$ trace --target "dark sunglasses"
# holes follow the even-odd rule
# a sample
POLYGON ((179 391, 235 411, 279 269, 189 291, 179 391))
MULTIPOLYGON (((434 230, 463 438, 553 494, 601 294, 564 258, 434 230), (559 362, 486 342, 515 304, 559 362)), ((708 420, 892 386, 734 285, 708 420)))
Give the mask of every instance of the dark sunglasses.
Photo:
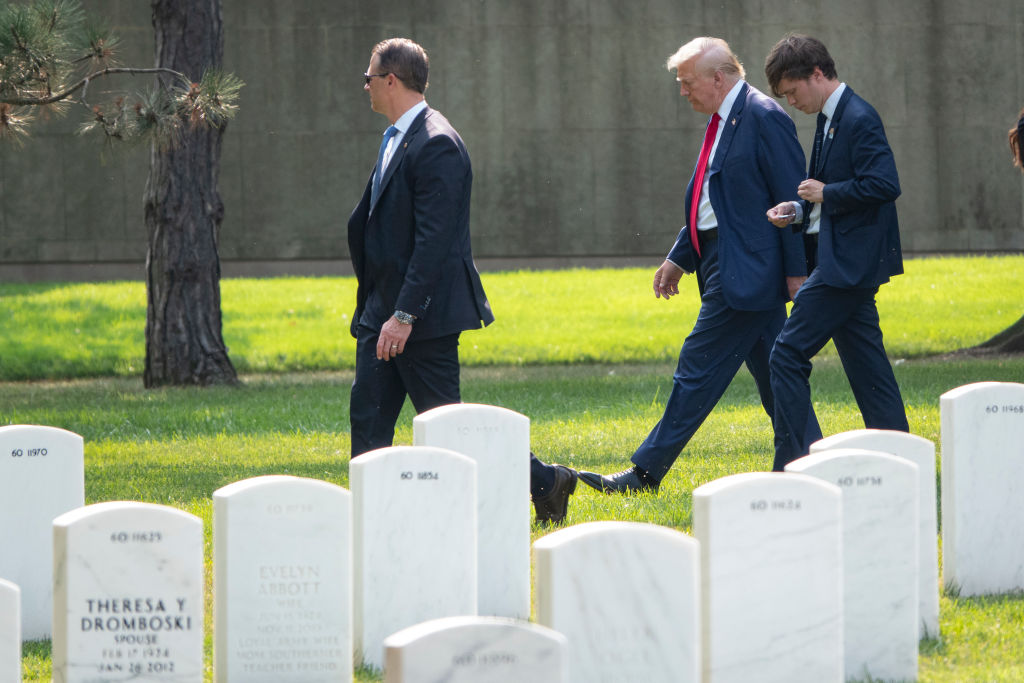
POLYGON ((369 74, 365 73, 363 74, 366 85, 370 84, 371 80, 376 77, 385 77, 391 74, 389 72, 378 74, 369 74))

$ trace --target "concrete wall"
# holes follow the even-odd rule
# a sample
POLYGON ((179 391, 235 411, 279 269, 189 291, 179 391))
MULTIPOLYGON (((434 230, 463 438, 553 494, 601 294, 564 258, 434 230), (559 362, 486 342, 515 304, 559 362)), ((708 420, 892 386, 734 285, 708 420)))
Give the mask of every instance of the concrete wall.
MULTIPOLYGON (((904 192, 899 205, 905 251, 1024 250, 1024 181, 1011 164, 1005 136, 1024 102, 1024 4, 1017 0, 964 3, 957 0, 690 0, 396 0, 388 4, 351 0, 224 0, 225 66, 246 81, 239 117, 229 126, 223 149, 221 191, 227 208, 220 243, 225 272, 347 272, 345 225, 369 175, 385 120, 370 110, 362 85, 371 47, 386 36, 405 35, 425 45, 432 63, 428 102, 445 113, 463 135, 474 162, 473 226, 475 255, 484 266, 618 262, 624 257, 651 264, 667 251, 682 221, 682 193, 694 164, 706 118, 691 111, 663 62, 679 45, 698 34, 726 38, 744 62, 750 83, 766 91, 762 62, 773 42, 792 29, 823 38, 836 60, 840 77, 879 109, 895 152, 904 192)), ((0 150, 0 277, 11 279, 141 275, 145 251, 142 197, 149 162, 146 148, 106 150, 100 140, 73 135, 84 111, 73 108, 66 119, 39 123, 25 146, 0 150)), ((124 63, 151 65, 153 45, 148 3, 141 0, 92 0, 84 5, 110 19, 124 40, 124 63)), ((805 150, 813 137, 814 118, 792 110, 805 150)), ((107 85, 131 89, 144 80, 123 77, 107 85)))

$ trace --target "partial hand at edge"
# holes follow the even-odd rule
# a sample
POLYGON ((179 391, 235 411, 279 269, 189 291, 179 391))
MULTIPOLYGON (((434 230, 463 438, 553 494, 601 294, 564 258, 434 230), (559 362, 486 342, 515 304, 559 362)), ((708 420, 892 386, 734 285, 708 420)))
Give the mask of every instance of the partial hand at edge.
POLYGON ((798 291, 807 278, 806 276, 794 276, 792 277, 786 276, 786 283, 789 294, 791 300, 795 299, 798 291))

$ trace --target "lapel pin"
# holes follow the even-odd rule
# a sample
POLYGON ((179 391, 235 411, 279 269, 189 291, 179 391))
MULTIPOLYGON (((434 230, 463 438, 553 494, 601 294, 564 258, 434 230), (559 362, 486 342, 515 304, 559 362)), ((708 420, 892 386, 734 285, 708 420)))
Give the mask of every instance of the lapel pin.
POLYGON ((835 129, 833 126, 829 131, 828 136, 830 140, 832 139, 834 135, 835 129))
POLYGON ((407 142, 403 142, 403 148, 407 148, 408 144, 407 142))
POLYGON ((733 118, 731 122, 731 125, 735 126, 737 121, 736 122, 736 118, 733 118))

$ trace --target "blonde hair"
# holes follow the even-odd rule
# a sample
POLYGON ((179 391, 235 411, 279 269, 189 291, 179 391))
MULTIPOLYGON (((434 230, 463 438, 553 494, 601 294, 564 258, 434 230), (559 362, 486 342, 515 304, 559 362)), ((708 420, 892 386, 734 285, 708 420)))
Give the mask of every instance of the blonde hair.
POLYGON ((679 48, 675 53, 668 58, 666 66, 669 71, 676 71, 681 64, 697 57, 698 59, 695 65, 695 71, 708 75, 719 71, 740 79, 745 79, 745 72, 744 68, 725 40, 712 37, 699 37, 693 39, 679 48))

